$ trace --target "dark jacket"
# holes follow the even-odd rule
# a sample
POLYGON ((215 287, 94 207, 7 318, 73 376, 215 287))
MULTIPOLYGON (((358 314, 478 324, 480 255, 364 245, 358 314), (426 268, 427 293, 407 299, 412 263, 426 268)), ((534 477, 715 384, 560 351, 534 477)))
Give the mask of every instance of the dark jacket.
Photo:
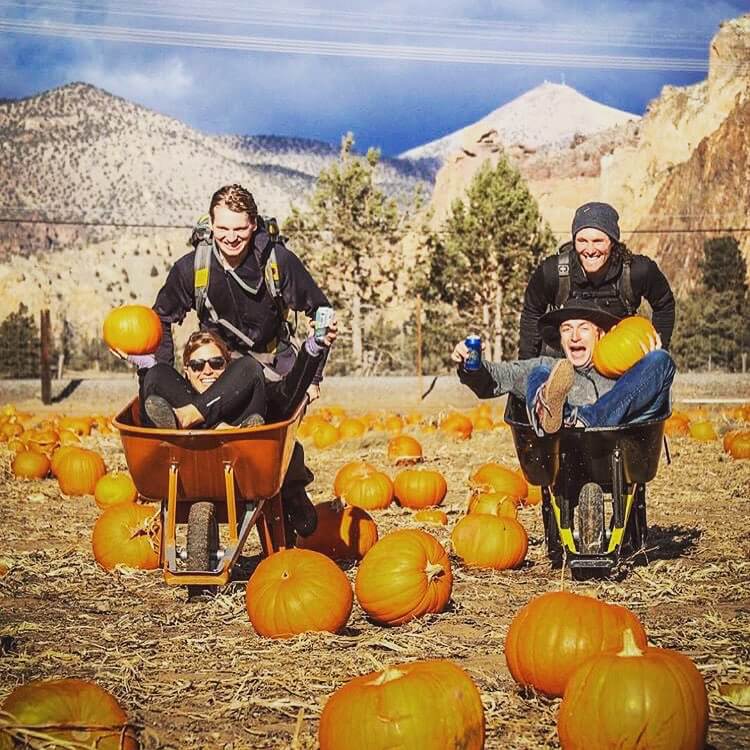
MULTIPOLYGON (((266 287, 262 269, 269 255, 272 245, 269 235, 260 228, 252 237, 252 249, 235 272, 250 288, 260 288, 255 296, 245 291, 222 266, 215 256, 211 253, 208 296, 219 317, 225 319, 255 342, 253 351, 265 352, 279 334, 283 323, 279 307, 266 287)), ((156 353, 156 360, 173 364, 174 359, 171 326, 184 320, 186 314, 195 307, 194 274, 195 251, 191 251, 176 261, 157 296, 154 309, 162 322, 164 336, 156 353)), ((331 305, 297 256, 282 244, 276 243, 276 257, 279 268, 280 288, 285 307, 313 318, 318 307, 331 305)), ((212 322, 207 306, 203 306, 200 318, 200 328, 216 331, 232 350, 246 353, 247 346, 224 327, 212 322)))
MULTIPOLYGON (((558 254, 545 259, 532 274, 526 289, 520 323, 519 358, 524 359, 539 356, 544 348, 538 326, 538 320, 549 309, 554 306, 559 282, 558 269, 558 254)), ((631 255, 631 284, 636 310, 644 297, 652 308, 652 323, 661 337, 663 349, 668 349, 674 325, 675 313, 675 301, 669 283, 654 261, 643 255, 631 255)), ((622 274, 623 262, 621 252, 615 247, 604 270, 596 280, 589 279, 581 265, 572 243, 568 243, 570 249, 570 297, 594 297, 603 308, 621 317, 629 314, 622 300, 618 282, 622 274)))

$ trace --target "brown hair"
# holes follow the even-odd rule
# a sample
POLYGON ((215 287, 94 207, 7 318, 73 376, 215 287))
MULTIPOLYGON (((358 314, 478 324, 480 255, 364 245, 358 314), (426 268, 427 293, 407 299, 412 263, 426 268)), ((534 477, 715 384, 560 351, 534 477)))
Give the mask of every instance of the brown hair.
POLYGON ((213 344, 218 347, 226 362, 230 362, 231 356, 230 351, 225 342, 214 332, 203 330, 199 330, 192 333, 184 347, 182 356, 183 366, 187 367, 188 362, 195 351, 202 346, 209 344, 213 344))
POLYGON ((254 199, 251 193, 239 184, 233 184, 224 186, 217 190, 212 196, 209 209, 210 218, 213 222, 214 216, 214 210, 217 205, 222 204, 232 211, 240 213, 247 213, 252 221, 256 221, 258 214, 258 210, 254 199))

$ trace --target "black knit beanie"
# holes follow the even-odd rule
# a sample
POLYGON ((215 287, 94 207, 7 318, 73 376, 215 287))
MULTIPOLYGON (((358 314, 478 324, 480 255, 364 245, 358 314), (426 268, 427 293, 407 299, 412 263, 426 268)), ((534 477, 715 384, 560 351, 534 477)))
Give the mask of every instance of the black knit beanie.
POLYGON ((604 232, 614 241, 619 241, 620 233, 618 222, 619 216, 616 210, 609 204, 600 202, 589 202, 579 207, 575 213, 572 224, 572 235, 574 240, 577 232, 585 228, 595 228, 604 232))

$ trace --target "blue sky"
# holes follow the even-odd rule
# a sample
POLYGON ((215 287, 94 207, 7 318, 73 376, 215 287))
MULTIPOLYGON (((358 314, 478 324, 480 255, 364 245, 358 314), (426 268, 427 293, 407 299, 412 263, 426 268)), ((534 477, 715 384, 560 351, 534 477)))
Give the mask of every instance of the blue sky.
POLYGON ((263 2, 112 0, 0 0, 0 97, 20 98, 73 81, 85 81, 212 133, 271 134, 315 138, 337 144, 344 131, 353 130, 359 149, 375 145, 391 156, 469 124, 545 80, 567 83, 597 101, 640 115, 665 84, 683 86, 705 79, 709 44, 721 21, 750 12, 750 0, 699 2, 692 0, 615 0, 552 2, 386 0, 380 3, 332 0, 263 2))

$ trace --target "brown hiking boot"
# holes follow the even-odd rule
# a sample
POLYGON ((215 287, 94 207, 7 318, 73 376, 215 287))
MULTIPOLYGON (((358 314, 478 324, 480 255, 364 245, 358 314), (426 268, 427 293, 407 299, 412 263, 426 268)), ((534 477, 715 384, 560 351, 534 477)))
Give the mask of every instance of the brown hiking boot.
POLYGON ((542 430, 546 433, 555 433, 561 428, 563 419, 563 411, 567 396, 574 382, 575 370, 571 362, 566 359, 561 359, 553 367, 547 380, 541 389, 535 406, 542 430))

